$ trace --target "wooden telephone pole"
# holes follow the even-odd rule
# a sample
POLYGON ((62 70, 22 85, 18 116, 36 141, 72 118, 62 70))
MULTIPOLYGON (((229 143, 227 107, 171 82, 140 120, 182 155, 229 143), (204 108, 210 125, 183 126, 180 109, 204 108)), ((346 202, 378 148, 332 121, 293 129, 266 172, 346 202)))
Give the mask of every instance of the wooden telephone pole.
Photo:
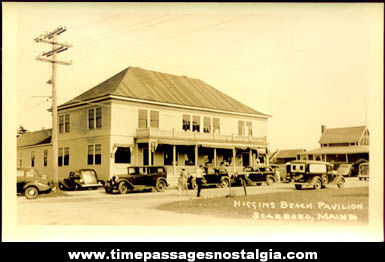
POLYGON ((37 42, 46 43, 52 45, 52 50, 44 53, 37 57, 36 56, 36 60, 46 62, 52 63, 52 77, 47 83, 52 85, 52 148, 53 178, 56 188, 58 188, 58 137, 57 133, 58 126, 57 103, 56 80, 56 68, 57 64, 68 65, 73 64, 70 62, 60 61, 56 59, 56 55, 64 51, 68 50, 73 45, 66 43, 61 43, 57 41, 57 36, 66 31, 66 29, 60 26, 52 31, 33 39, 37 42))

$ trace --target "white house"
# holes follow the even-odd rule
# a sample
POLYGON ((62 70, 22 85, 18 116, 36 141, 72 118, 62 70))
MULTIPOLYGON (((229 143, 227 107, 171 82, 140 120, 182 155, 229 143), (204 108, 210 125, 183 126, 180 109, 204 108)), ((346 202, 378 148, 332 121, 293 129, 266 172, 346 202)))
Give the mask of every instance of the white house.
MULTIPOLYGON (((117 173, 124 173, 130 165, 163 165, 167 168, 169 176, 178 174, 183 166, 188 170, 199 165, 229 165, 235 169, 267 162, 267 120, 270 116, 257 111, 239 102, 200 80, 191 78, 146 70, 136 67, 129 67, 89 90, 58 107, 59 126, 58 132, 59 158, 58 156, 59 177, 67 176, 70 170, 85 168, 95 169, 101 178, 106 179, 117 173)), ((18 139, 18 165, 23 166, 33 166, 43 173, 49 174, 51 152, 50 131, 46 129, 44 138, 34 139, 41 131, 21 135, 18 139)))

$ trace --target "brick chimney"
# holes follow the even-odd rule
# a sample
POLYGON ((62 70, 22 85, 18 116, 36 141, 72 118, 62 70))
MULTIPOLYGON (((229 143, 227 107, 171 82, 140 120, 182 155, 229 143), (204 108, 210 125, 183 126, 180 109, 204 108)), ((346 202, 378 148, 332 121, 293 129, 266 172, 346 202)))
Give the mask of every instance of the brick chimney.
POLYGON ((324 134, 326 130, 326 126, 325 125, 321 125, 321 134, 324 134))

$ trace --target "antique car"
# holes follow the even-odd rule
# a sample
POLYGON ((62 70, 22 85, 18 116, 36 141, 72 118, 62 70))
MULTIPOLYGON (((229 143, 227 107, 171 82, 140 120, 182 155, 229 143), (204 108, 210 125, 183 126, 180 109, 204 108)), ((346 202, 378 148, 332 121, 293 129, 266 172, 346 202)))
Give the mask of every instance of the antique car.
POLYGON ((68 178, 60 179, 58 185, 61 190, 70 190, 68 191, 78 190, 93 189, 95 190, 101 187, 103 187, 104 181, 98 179, 96 171, 92 169, 78 169, 80 170, 72 171, 70 172, 68 178))
POLYGON ((360 180, 369 180, 369 163, 362 163, 359 165, 358 178, 360 180))
POLYGON ((294 184, 296 189, 299 190, 306 187, 317 189, 325 188, 327 184, 336 184, 338 188, 343 188, 345 181, 344 177, 337 172, 333 170, 333 166, 329 163, 321 161, 300 160, 296 160, 291 162, 290 167, 290 175, 294 184))
POLYGON ((115 175, 110 179, 107 180, 104 187, 107 193, 113 193, 114 190, 118 190, 120 194, 124 194, 130 191, 138 191, 151 190, 155 188, 158 192, 163 192, 168 185, 167 180, 167 173, 166 169, 162 166, 135 166, 133 167, 128 167, 127 174, 121 174, 115 175))
POLYGON ((346 164, 340 164, 337 170, 337 173, 343 176, 352 176, 353 164, 348 164, 344 163, 346 164))
POLYGON ((263 184, 272 185, 277 182, 277 179, 273 170, 270 166, 260 166, 258 167, 245 167, 242 172, 240 172, 235 176, 234 180, 234 184, 242 184, 242 179, 245 181, 247 186, 257 185, 259 186, 263 184))
MULTIPOLYGON (((213 186, 219 187, 222 188, 227 187, 229 186, 231 182, 231 178, 228 169, 225 167, 219 166, 221 167, 208 166, 210 167, 203 167, 203 172, 202 170, 203 175, 202 186, 206 187, 213 186)), ((188 179, 188 188, 191 189, 196 189, 197 187, 195 173, 190 173, 188 179)))
POLYGON ((52 181, 47 180, 46 176, 39 174, 36 169, 30 168, 17 168, 17 193, 23 195, 28 199, 35 199, 39 194, 43 194, 48 193, 52 191, 54 187, 52 181))

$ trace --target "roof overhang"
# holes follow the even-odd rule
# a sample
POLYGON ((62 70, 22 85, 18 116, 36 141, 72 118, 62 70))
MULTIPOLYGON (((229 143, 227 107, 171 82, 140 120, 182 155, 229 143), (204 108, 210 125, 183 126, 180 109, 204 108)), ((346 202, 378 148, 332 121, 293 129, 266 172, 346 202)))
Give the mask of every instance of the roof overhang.
POLYGON ((352 154, 365 153, 369 153, 369 147, 367 146, 343 146, 339 147, 323 147, 311 150, 306 152, 300 153, 301 155, 318 154, 352 154))

